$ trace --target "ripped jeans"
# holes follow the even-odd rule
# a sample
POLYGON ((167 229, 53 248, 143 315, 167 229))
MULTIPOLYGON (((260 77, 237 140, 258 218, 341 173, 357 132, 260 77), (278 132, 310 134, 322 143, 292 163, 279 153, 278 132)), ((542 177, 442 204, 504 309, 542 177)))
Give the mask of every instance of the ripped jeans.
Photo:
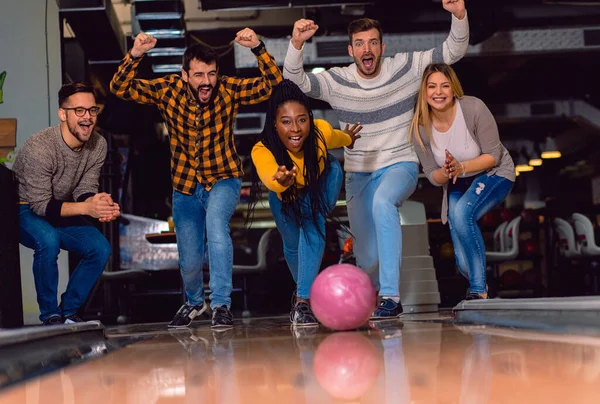
POLYGON ((469 292, 474 293, 486 293, 486 265, 485 246, 481 231, 478 225, 477 221, 493 208, 499 204, 509 195, 514 183, 506 178, 495 175, 488 176, 485 172, 476 176, 464 178, 458 178, 456 184, 448 183, 448 218, 455 255, 456 264, 461 274, 469 280, 469 292))

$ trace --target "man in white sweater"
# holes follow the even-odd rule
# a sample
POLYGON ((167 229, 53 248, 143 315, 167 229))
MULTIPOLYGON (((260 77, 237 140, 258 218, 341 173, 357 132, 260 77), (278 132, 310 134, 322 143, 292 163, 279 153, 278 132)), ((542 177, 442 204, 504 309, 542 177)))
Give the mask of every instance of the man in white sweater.
POLYGON ((348 28, 349 41, 348 52, 355 62, 349 66, 332 68, 317 74, 304 72, 302 49, 305 42, 314 35, 318 27, 313 21, 304 19, 296 21, 284 63, 283 75, 297 84, 309 96, 329 103, 336 112, 342 128, 347 123, 359 122, 364 127, 353 149, 344 148, 344 166, 346 173, 346 196, 350 227, 354 237, 354 251, 358 266, 371 274, 380 298, 377 308, 372 316, 373 320, 400 317, 402 313, 399 289, 399 272, 402 254, 402 234, 398 208, 416 189, 419 168, 417 155, 408 140, 408 130, 423 70, 428 64, 441 61, 451 64, 463 57, 468 47, 469 29, 464 0, 443 0, 443 7, 452 14, 450 34, 444 42, 432 49, 414 52, 402 52, 387 58, 382 58, 385 48, 379 21, 366 18, 353 21, 348 28))

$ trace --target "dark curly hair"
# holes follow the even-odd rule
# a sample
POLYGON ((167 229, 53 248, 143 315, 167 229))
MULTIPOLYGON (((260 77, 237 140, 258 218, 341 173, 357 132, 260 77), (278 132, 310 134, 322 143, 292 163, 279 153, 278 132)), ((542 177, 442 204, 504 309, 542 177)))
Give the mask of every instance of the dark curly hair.
MULTIPOLYGON (((284 215, 294 220, 301 226, 305 221, 309 220, 316 224, 319 215, 328 218, 329 208, 325 197, 318 180, 327 175, 329 164, 327 164, 327 149, 323 135, 315 125, 314 118, 309 99, 300 89, 297 85, 288 79, 284 80, 274 88, 268 103, 265 125, 258 139, 273 155, 279 166, 284 165, 289 169, 293 168, 294 164, 286 148, 281 141, 275 126, 277 108, 290 101, 299 103, 305 107, 309 115, 310 125, 309 135, 303 144, 304 160, 304 171, 297 174, 305 177, 305 186, 299 189, 295 183, 281 194, 284 215), (321 174, 319 167, 322 161, 325 165, 325 169, 321 174), (310 211, 310 216, 305 215, 310 211), (303 197, 308 194, 308 198, 303 197)), ((252 163, 252 184, 248 208, 247 223, 251 221, 256 203, 261 199, 262 193, 259 178, 256 169, 252 163)))

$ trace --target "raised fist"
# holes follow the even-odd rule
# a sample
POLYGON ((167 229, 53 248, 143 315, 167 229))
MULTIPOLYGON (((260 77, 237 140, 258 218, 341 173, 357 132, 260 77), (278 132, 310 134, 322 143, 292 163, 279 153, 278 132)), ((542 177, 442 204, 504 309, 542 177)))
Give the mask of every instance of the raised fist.
POLYGON ((153 48, 157 44, 157 39, 151 35, 141 32, 136 36, 131 53, 131 55, 136 58, 141 56, 153 48))

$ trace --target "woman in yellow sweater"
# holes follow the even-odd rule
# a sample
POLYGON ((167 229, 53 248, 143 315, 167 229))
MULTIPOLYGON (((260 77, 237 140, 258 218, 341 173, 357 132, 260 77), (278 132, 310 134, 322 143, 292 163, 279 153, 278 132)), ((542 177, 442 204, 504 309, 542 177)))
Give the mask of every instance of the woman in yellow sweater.
POLYGON ((362 127, 357 123, 350 128, 347 124, 344 131, 334 129, 328 122, 313 117, 308 98, 292 81, 286 80, 275 87, 268 104, 265 126, 258 142, 253 148, 251 155, 255 170, 251 199, 252 208, 260 196, 259 179, 269 191, 268 197, 270 209, 283 240, 285 258, 297 287, 295 300, 290 315, 291 324, 299 326, 314 326, 318 323, 310 307, 309 299, 311 286, 319 271, 325 244, 325 221, 335 206, 343 180, 343 172, 340 164, 333 155, 328 154, 328 149, 337 148, 344 146, 352 148, 362 127))

